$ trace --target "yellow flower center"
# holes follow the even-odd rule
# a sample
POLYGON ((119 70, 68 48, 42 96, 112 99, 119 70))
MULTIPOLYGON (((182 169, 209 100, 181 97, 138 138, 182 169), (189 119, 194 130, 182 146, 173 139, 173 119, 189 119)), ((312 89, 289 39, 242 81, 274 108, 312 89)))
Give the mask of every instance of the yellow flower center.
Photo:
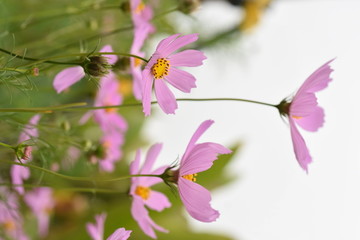
POLYGON ((147 200, 149 198, 151 190, 150 189, 150 188, 143 186, 137 186, 135 190, 135 194, 139 196, 144 200, 147 200))
POLYGON ((130 79, 126 78, 121 78, 120 83, 118 87, 118 92, 125 97, 130 96, 132 92, 132 83, 130 79))
POLYGON ((140 14, 144 9, 145 8, 145 4, 141 1, 137 6, 135 10, 136 15, 137 14, 140 14))
POLYGON ((5 222, 4 221, 3 225, 6 230, 9 231, 15 230, 16 228, 14 221, 9 220, 5 222))
POLYGON ((142 65, 143 64, 143 60, 142 60, 138 58, 134 58, 134 63, 135 67, 138 67, 142 65))
POLYGON ((292 115, 292 119, 293 118, 298 120, 303 118, 300 116, 296 116, 292 115))
POLYGON ((167 75, 168 75, 169 70, 170 66, 170 61, 163 58, 159 58, 156 63, 152 66, 151 70, 153 75, 155 79, 160 79, 167 75))
MULTIPOLYGON (((105 112, 108 113, 113 113, 117 112, 117 108, 105 108, 105 112)), ((107 100, 108 101, 104 101, 104 105, 107 106, 114 105, 114 104, 107 100)))
POLYGON ((196 178, 197 174, 196 173, 194 174, 190 174, 182 176, 183 178, 191 181, 196 182, 197 179, 196 178))

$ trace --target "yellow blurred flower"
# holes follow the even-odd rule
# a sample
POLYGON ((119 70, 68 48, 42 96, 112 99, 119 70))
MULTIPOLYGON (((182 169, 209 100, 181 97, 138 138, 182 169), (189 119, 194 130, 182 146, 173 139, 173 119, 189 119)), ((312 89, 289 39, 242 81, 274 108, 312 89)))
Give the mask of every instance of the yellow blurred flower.
POLYGON ((243 8, 244 8, 244 17, 241 23, 240 24, 240 30, 244 31, 249 30, 256 26, 259 22, 262 15, 265 9, 270 3, 271 0, 247 0, 249 1, 245 1, 243 8))

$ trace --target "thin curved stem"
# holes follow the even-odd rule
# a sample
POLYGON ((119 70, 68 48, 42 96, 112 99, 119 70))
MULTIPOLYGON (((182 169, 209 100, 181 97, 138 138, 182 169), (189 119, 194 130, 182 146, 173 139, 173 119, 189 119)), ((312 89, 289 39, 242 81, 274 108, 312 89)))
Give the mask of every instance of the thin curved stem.
POLYGON ((15 149, 15 147, 4 143, 0 142, 0 145, 7 148, 14 149, 15 149))
POLYGON ((33 59, 34 62, 28 64, 17 66, 20 67, 26 67, 31 66, 36 64, 45 63, 62 64, 75 65, 79 65, 82 63, 80 62, 70 62, 64 63, 66 62, 60 62, 52 61, 52 59, 58 59, 72 57, 84 56, 89 57, 87 56, 106 55, 119 55, 124 56, 137 58, 143 61, 148 62, 148 60, 139 56, 127 53, 115 52, 95 52, 91 53, 80 53, 63 55, 50 57, 45 59, 39 59, 31 58, 26 59, 29 60, 33 59))
MULTIPOLYGON (((47 113, 51 113, 57 111, 82 111, 102 109, 117 108, 134 107, 138 107, 142 106, 142 103, 132 103, 120 105, 102 106, 84 107, 80 107, 86 105, 86 103, 76 103, 52 107, 32 108, 0 108, 0 112, 32 112, 47 113)), ((180 98, 175 100, 180 101, 198 102, 219 101, 234 101, 251 103, 273 107, 278 108, 278 105, 271 104, 263 102, 246 99, 238 98, 180 98)), ((157 104, 159 101, 152 101, 151 104, 157 104)))
POLYGON ((68 110, 74 107, 78 107, 87 105, 88 104, 84 102, 80 102, 78 103, 74 103, 61 105, 49 107, 28 108, 0 108, 0 112, 26 112, 45 113, 51 113, 54 111, 58 111, 62 109, 66 109, 68 110))
POLYGON ((118 190, 111 189, 95 188, 75 187, 61 187, 45 185, 41 185, 23 184, 18 184, 6 183, 0 182, 0 186, 15 187, 33 188, 37 188, 44 187, 62 190, 80 192, 100 193, 118 193, 127 194, 122 192, 121 192, 118 190))
POLYGON ((35 58, 27 57, 18 55, 7 50, 0 48, 0 51, 16 58, 18 58, 24 60, 40 62, 50 63, 54 64, 71 65, 76 65, 80 63, 78 62, 60 62, 48 60, 44 60, 35 58))
POLYGON ((0 162, 14 165, 18 165, 31 168, 32 169, 40 170, 40 171, 65 179, 75 181, 98 182, 106 182, 119 181, 132 178, 133 177, 157 177, 161 178, 161 175, 143 174, 128 175, 116 178, 110 179, 97 179, 86 177, 82 177, 70 176, 58 173, 41 167, 35 165, 22 163, 8 160, 0 160, 0 162))

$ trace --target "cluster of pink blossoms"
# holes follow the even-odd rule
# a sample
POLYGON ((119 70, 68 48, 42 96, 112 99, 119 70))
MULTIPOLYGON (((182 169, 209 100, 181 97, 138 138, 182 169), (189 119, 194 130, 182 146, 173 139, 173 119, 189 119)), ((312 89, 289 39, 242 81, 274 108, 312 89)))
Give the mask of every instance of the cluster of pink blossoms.
MULTIPOLYGON (((165 195, 150 188, 163 180, 175 183, 178 189, 179 195, 188 213, 194 218, 203 222, 211 222, 216 220, 221 214, 210 205, 211 200, 210 191, 195 182, 197 174, 210 168, 220 154, 228 154, 232 151, 221 145, 213 142, 197 143, 202 134, 214 123, 210 119, 201 124, 192 137, 181 159, 179 168, 175 171, 168 166, 163 166, 153 170, 153 166, 162 148, 162 144, 155 144, 149 150, 142 165, 140 165, 141 157, 140 149, 136 152, 135 160, 130 164, 130 174, 135 175, 141 174, 160 175, 168 174, 172 180, 153 177, 132 177, 130 191, 129 193, 132 197, 131 214, 145 234, 152 238, 157 238, 155 230, 162 232, 169 232, 154 222, 150 217, 148 209, 161 212, 172 205, 165 195)), ((142 66, 142 61, 134 57, 130 57, 130 71, 133 77, 133 93, 135 98, 142 101, 143 111, 146 117, 151 114, 152 94, 154 90, 157 101, 161 109, 167 114, 174 114, 177 107, 176 99, 168 85, 188 94, 196 85, 196 80, 194 76, 178 67, 196 67, 202 65, 206 57, 201 51, 193 50, 175 51, 198 40, 198 34, 191 34, 185 35, 175 34, 162 40, 158 45, 145 66, 142 66)), ((325 88, 331 80, 330 75, 332 71, 330 67, 331 60, 322 66, 309 76, 294 96, 291 101, 283 100, 277 107, 282 115, 288 117, 292 141, 296 159, 303 170, 308 171, 308 165, 312 160, 305 142, 298 129, 297 125, 308 131, 316 131, 324 124, 324 110, 318 106, 315 93, 325 88)), ((104 133, 102 141, 106 149, 106 156, 99 161, 101 170, 110 171, 114 170, 114 162, 121 158, 120 148, 124 140, 124 132, 127 128, 126 121, 112 108, 93 111, 94 118, 104 133)), ((146 56, 141 50, 145 40, 156 30, 150 22, 153 14, 151 8, 147 6, 140 0, 133 0, 130 2, 132 18, 134 25, 134 37, 130 52, 140 57, 146 56)), ((117 90, 119 88, 115 73, 108 71, 100 78, 100 87, 95 102, 95 106, 110 106, 122 104, 122 99, 117 90)), ((86 72, 83 67, 73 67, 62 71, 55 77, 54 86, 58 94, 85 76, 86 72)), ((88 223, 87 229, 91 237, 95 240, 103 240, 103 230, 106 214, 100 214, 95 217, 96 224, 88 223)), ((107 240, 127 239, 131 233, 123 228, 118 228, 107 240)), ((112 55, 106 56, 109 66, 115 65, 117 58, 112 55)), ((106 46, 100 51, 107 52, 112 52, 111 46, 106 46)), ((26 178, 26 174, 21 178, 26 178)))
MULTIPOLYGON (((211 167, 214 160, 216 160, 219 154, 228 154, 232 151, 219 144, 210 142, 196 143, 200 137, 213 123, 210 119, 202 123, 195 132, 190 140, 188 145, 181 159, 179 169, 170 173, 171 182, 175 183, 178 187, 180 197, 186 209, 191 216, 196 219, 203 222, 214 222, 220 215, 218 211, 213 209, 210 204, 211 199, 210 192, 200 185, 196 183, 196 177, 198 173, 205 171, 211 167)), ((131 187, 130 193, 133 197, 131 212, 134 218, 138 223, 143 232, 152 238, 156 238, 154 229, 163 232, 168 231, 152 221, 145 206, 157 211, 161 211, 171 206, 166 196, 158 192, 151 189, 150 187, 162 181, 160 178, 148 177, 133 177, 131 187)), ((140 174, 144 174, 159 175, 169 168, 169 166, 163 166, 152 171, 152 167, 162 147, 162 144, 155 144, 149 150, 144 163, 140 168, 140 151, 138 150, 135 159, 131 164, 130 171, 131 175, 140 174)))

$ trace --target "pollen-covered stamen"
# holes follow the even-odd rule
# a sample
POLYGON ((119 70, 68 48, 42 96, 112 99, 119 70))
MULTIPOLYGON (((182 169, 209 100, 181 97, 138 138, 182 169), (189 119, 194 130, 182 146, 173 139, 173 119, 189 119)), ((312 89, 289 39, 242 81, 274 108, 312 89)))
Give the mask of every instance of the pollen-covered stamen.
POLYGON ((12 231, 16 229, 16 226, 14 221, 10 220, 7 221, 6 220, 3 224, 3 227, 8 231, 12 231))
POLYGON ((145 7, 145 5, 141 0, 140 2, 137 6, 135 10, 136 15, 137 14, 141 14, 143 11, 145 7))
POLYGON ((168 75, 170 66, 170 61, 164 58, 159 58, 156 63, 152 66, 151 70, 153 75, 155 79, 159 79, 163 78, 163 77, 168 75))
POLYGON ((300 116, 296 116, 292 115, 292 119, 293 118, 298 120, 303 118, 300 116))
POLYGON ((196 182, 197 179, 196 178, 197 174, 196 173, 194 174, 190 174, 181 176, 183 177, 183 178, 191 181, 196 182))
POLYGON ((135 190, 135 194, 139 196, 144 200, 146 200, 150 197, 151 189, 149 187, 141 186, 137 186, 135 190))

